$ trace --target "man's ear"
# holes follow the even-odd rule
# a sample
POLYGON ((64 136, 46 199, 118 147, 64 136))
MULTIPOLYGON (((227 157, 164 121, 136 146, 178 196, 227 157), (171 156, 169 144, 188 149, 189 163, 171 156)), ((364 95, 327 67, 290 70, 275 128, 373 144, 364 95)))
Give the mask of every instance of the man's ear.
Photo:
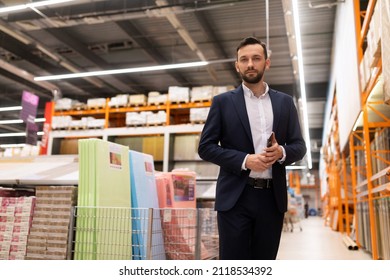
POLYGON ((238 63, 239 62, 235 61, 235 66, 236 72, 238 72, 239 74, 239 70, 238 63))
POLYGON ((269 58, 267 58, 265 64, 266 62, 266 69, 268 70, 270 68, 271 64, 271 62, 269 58))

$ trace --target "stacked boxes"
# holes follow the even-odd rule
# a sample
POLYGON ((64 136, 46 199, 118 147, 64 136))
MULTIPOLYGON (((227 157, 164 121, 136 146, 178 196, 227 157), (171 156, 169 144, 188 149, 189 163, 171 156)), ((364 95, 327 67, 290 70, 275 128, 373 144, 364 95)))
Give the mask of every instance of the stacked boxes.
POLYGON ((68 250, 69 228, 71 216, 71 209, 76 204, 77 198, 77 189, 73 186, 38 186, 36 189, 36 205, 34 213, 29 237, 27 243, 27 252, 26 259, 41 260, 63 260, 67 259, 68 250))
POLYGON ((31 224, 31 219, 33 212, 35 200, 35 197, 0 197, 0 259, 7 260, 5 259, 24 260, 26 253, 27 240, 31 224))
POLYGON ((235 87, 231 85, 226 85, 228 86, 214 86, 213 91, 213 96, 219 95, 220 94, 234 89, 235 87))
POLYGON ((133 126, 146 125, 147 121, 147 115, 152 114, 152 112, 147 111, 143 111, 141 112, 127 112, 126 115, 126 126, 133 126))
POLYGON ((191 102, 204 101, 211 101, 211 100, 213 96, 213 86, 200 86, 198 87, 193 87, 191 90, 191 102))
POLYGON ((206 107, 202 108, 190 108, 190 122, 193 123, 204 123, 206 120, 210 109, 209 107, 206 107))
POLYGON ((129 100, 129 106, 143 106, 147 104, 147 99, 146 95, 142 94, 137 94, 135 95, 130 95, 129 100))
POLYGON ((147 125, 149 126, 158 125, 162 125, 166 124, 167 114, 166 116, 166 111, 159 111, 155 113, 151 112, 147 116, 147 125))
POLYGON ((152 91, 148 93, 148 105, 159 105, 166 104, 167 100, 168 94, 159 94, 161 93, 154 91, 152 91))
POLYGON ((105 124, 105 119, 97 119, 93 117, 82 117, 80 120, 74 119, 70 116, 53 116, 52 123, 52 129, 55 130, 76 129, 85 129, 100 128, 104 128, 105 124))
POLYGON ((126 115, 126 126, 131 126, 148 125, 146 126, 162 125, 166 124, 166 116, 167 116, 165 111, 159 111, 155 113, 151 111, 143 111, 141 112, 127 112, 126 115))
POLYGON ((55 110, 71 110, 75 102, 78 102, 75 100, 73 100, 69 98, 60 98, 62 99, 58 99, 55 103, 55 110))
POLYGON ((382 50, 381 49, 381 39, 382 41, 381 31, 383 27, 381 24, 381 3, 376 3, 375 7, 367 34, 367 47, 364 53, 363 58, 359 65, 361 90, 363 91, 365 90, 374 72, 378 70, 374 67, 376 67, 381 57, 382 50))
POLYGON ((168 97, 170 102, 173 103, 188 103, 189 101, 189 94, 190 90, 188 87, 170 86, 168 90, 168 97))
POLYGON ((381 35, 382 41, 381 39, 382 57, 382 72, 384 84, 384 102, 390 105, 390 1, 380 1, 381 7, 381 24, 380 22, 381 30, 381 35))
POLYGON ((53 116, 52 119, 52 129, 55 130, 68 129, 72 120, 72 117, 70 116, 53 116))
POLYGON ((111 107, 117 107, 115 108, 122 107, 126 107, 128 104, 129 98, 129 94, 121 94, 111 98, 108 103, 108 106, 111 107))
POLYGON ((87 107, 90 108, 105 108, 106 104, 106 99, 104 98, 92 98, 87 100, 87 107))

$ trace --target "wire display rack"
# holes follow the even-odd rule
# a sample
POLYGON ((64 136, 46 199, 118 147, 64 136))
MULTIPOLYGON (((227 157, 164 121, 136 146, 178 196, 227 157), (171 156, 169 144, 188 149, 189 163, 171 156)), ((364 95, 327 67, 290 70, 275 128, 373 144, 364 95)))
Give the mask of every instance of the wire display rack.
POLYGON ((186 209, 166 208, 161 209, 151 208, 94 207, 74 207, 72 217, 68 246, 68 259, 85 260, 120 260, 124 259, 141 260, 181 260, 216 259, 218 255, 219 245, 216 218, 216 213, 213 209, 207 208, 186 209))

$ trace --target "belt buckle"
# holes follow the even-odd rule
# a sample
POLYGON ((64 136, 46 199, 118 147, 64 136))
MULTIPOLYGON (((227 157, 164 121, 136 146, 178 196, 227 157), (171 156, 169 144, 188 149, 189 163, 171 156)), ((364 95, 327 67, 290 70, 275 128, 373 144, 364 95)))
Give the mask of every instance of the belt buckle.
POLYGON ((255 178, 254 181, 253 188, 258 189, 263 189, 264 187, 260 185, 260 181, 263 180, 259 178, 255 178), (258 187, 258 183, 259 181, 259 185, 258 187))

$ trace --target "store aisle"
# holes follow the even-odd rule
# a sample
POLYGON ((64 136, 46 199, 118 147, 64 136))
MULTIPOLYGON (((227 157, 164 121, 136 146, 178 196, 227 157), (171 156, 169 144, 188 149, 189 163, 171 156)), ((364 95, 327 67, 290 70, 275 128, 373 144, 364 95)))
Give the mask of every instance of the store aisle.
POLYGON ((342 235, 338 232, 333 231, 330 227, 324 226, 324 220, 319 217, 309 217, 309 218, 301 220, 302 231, 299 230, 298 224, 294 224, 294 232, 283 232, 279 251, 277 259, 282 260, 370 260, 372 259, 370 254, 362 249, 354 251, 347 249, 342 240, 342 235))

